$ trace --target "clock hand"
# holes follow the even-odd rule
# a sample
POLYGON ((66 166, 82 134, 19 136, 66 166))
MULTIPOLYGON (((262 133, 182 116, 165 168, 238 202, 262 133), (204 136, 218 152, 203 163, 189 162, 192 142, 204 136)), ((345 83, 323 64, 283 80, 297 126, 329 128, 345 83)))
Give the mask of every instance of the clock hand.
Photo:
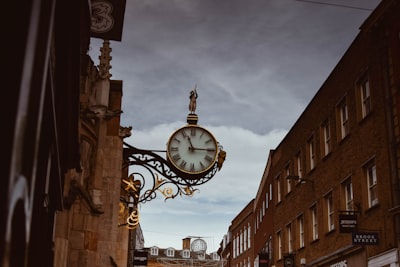
POLYGON ((189 145, 190 143, 189 150, 194 151, 195 148, 194 147, 192 143, 191 142, 190 136, 189 138, 188 136, 189 145))
POLYGON ((215 151, 215 149, 213 148, 199 148, 194 147, 191 149, 195 150, 199 150, 210 151, 215 151))

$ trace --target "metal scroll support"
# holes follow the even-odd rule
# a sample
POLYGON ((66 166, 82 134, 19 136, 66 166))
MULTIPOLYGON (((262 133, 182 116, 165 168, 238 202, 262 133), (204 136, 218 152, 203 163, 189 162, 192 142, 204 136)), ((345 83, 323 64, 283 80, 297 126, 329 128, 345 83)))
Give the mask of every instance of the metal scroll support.
POLYGON ((137 203, 144 203, 153 199, 160 193, 164 196, 165 200, 181 195, 192 196, 194 192, 199 190, 194 188, 209 181, 216 173, 220 169, 217 161, 209 172, 196 175, 190 175, 183 173, 177 169, 165 159, 153 151, 136 148, 124 142, 123 159, 124 157, 124 168, 136 165, 140 166, 147 171, 151 179, 146 179, 142 173, 135 172, 131 174, 129 178, 122 181, 122 185, 124 184, 130 183, 129 179, 137 181, 140 180, 140 185, 139 192, 143 192, 138 197, 137 203), (152 184, 145 184, 149 182, 152 184), (161 176, 165 178, 160 178, 161 176))
MULTIPOLYGON (((153 151, 136 148, 124 142, 123 157, 123 169, 127 169, 131 166, 139 167, 147 172, 149 179, 141 172, 133 172, 127 177, 122 179, 121 184, 120 211, 118 226, 124 226, 131 230, 135 229, 139 223, 139 215, 138 204, 147 202, 156 198, 158 193, 162 194, 165 200, 174 198, 179 195, 192 196, 198 189, 194 188, 207 182, 220 170, 226 155, 221 146, 219 156, 213 167, 208 172, 194 175, 185 174, 177 169, 165 159, 153 151)), ((159 152, 166 152, 164 151, 156 151, 159 152)))

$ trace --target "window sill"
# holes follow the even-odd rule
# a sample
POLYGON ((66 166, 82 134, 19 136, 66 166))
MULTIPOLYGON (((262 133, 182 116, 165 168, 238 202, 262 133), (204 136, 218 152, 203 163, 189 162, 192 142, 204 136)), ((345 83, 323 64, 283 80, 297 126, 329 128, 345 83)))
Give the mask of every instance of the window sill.
POLYGON ((341 144, 344 142, 346 141, 344 140, 347 140, 349 138, 350 134, 349 132, 348 134, 340 139, 338 143, 341 144))
POLYGON ((334 228, 332 229, 327 232, 326 232, 325 236, 328 236, 334 233, 335 231, 336 233, 336 228, 334 228))
POLYGON ((373 206, 372 206, 368 208, 367 208, 365 212, 368 213, 373 211, 374 210, 379 208, 380 207, 380 203, 379 202, 373 206))

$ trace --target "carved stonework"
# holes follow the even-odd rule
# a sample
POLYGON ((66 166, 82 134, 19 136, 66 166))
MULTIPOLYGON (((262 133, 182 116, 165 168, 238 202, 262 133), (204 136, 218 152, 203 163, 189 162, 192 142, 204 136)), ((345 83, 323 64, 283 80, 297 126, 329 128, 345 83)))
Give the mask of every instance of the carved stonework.
POLYGON ((132 126, 126 127, 124 127, 120 126, 119 131, 119 136, 122 138, 126 138, 131 136, 132 132, 132 126))
POLYGON ((112 58, 110 55, 110 54, 112 50, 110 46, 110 44, 108 40, 104 40, 103 45, 104 46, 100 48, 101 54, 99 57, 100 61, 99 70, 100 78, 104 79, 108 79, 112 76, 109 71, 111 68, 110 62, 112 58))

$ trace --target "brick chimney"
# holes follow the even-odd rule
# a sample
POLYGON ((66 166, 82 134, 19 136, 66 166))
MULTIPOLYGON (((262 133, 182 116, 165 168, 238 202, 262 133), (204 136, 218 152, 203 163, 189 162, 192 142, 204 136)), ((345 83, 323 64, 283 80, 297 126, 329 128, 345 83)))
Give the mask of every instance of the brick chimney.
POLYGON ((190 246, 191 238, 189 237, 185 237, 187 238, 182 239, 182 250, 186 250, 184 249, 190 250, 190 246))

